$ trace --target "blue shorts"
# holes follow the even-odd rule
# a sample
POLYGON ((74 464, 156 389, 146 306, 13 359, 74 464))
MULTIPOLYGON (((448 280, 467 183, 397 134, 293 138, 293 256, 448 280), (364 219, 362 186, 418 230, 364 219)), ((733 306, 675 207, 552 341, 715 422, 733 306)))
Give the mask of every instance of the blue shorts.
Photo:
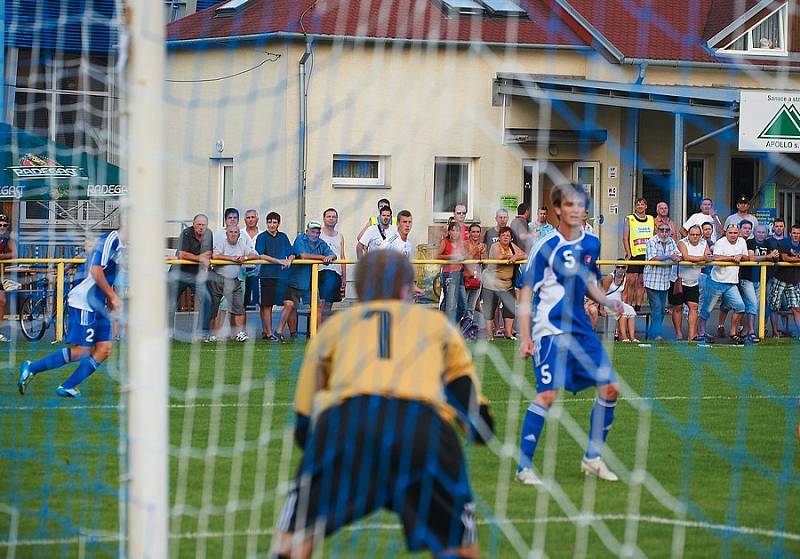
POLYGON ((593 335, 564 334, 543 337, 535 342, 536 349, 533 358, 533 366, 536 379, 537 393, 564 388, 573 393, 592 387, 605 385, 616 382, 617 378, 606 352, 598 337, 593 335))
POLYGON ((341 294, 342 276, 331 270, 323 270, 319 272, 319 299, 332 303, 342 301, 341 294))
POLYGON ((68 306, 68 330, 66 338, 67 343, 79 346, 90 347, 99 342, 111 341, 113 338, 111 322, 107 314, 102 314, 95 312, 87 311, 70 306, 68 306))

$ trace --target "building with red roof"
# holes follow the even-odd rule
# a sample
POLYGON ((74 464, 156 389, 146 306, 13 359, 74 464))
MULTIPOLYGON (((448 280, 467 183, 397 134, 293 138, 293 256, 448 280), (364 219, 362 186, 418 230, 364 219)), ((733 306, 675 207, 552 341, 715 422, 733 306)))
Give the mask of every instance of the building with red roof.
POLYGON ((800 193, 797 186, 800 122, 796 149, 792 137, 791 96, 800 92, 800 23, 796 2, 703 0, 695 2, 626 0, 233 0, 221 2, 171 23, 167 28, 168 50, 171 182, 178 186, 168 208, 175 218, 210 209, 212 225, 228 205, 280 211, 289 231, 331 206, 337 207, 349 246, 379 198, 389 198, 395 210, 409 208, 414 215, 416 243, 434 241, 456 202, 467 202, 469 218, 491 227, 498 206, 547 206, 549 189, 561 179, 584 183, 592 196, 591 219, 604 244, 604 257, 618 257, 623 219, 637 196, 646 196, 654 213, 657 201, 668 201, 675 221, 694 213, 702 197, 711 197, 722 215, 741 194, 790 221, 800 219, 800 193), (767 138, 770 118, 780 118, 779 127, 788 137, 767 138), (786 116, 779 116, 778 92, 788 101, 786 116), (742 103, 753 108, 748 119, 740 118, 742 103))

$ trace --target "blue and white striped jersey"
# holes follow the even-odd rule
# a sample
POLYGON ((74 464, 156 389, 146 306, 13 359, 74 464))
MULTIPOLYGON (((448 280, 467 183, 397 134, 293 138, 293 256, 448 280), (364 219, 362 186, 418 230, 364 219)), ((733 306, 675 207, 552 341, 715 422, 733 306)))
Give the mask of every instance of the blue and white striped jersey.
POLYGON ((557 229, 546 235, 533 249, 524 270, 521 283, 533 289, 533 304, 532 339, 537 340, 543 337, 565 333, 593 335, 591 321, 584 309, 584 299, 588 285, 600 278, 600 271, 596 263, 600 253, 600 240, 594 235, 583 230, 580 236, 573 240, 567 240, 557 229))
POLYGON ((88 255, 84 264, 78 274, 84 278, 69 292, 68 301, 69 306, 79 309, 107 314, 107 297, 97 286, 90 273, 92 266, 102 266, 106 280, 110 285, 114 285, 119 267, 117 261, 121 244, 118 233, 114 230, 100 237, 88 255))

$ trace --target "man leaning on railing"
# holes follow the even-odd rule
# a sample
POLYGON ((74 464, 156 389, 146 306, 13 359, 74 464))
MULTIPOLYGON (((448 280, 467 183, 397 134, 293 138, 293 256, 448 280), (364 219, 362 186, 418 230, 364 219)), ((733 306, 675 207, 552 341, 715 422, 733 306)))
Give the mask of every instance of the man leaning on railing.
POLYGON ((197 214, 193 220, 192 226, 184 229, 179 238, 176 254, 177 259, 192 261, 194 264, 176 264, 170 267, 168 274, 169 320, 173 320, 178 300, 187 288, 191 288, 196 298, 199 322, 198 327, 200 336, 207 337, 210 319, 211 297, 206 285, 209 263, 212 253, 212 234, 208 227, 208 217, 204 214, 197 214))

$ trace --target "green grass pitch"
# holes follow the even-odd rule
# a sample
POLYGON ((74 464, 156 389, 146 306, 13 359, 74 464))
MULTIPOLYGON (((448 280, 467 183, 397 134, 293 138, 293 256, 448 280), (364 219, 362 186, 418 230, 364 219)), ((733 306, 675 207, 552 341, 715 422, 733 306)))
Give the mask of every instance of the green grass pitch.
MULTIPOLYGON (((516 358, 511 342, 470 345, 497 423, 498 441, 489 448, 468 446, 469 469, 477 504, 481 548, 485 557, 512 557, 540 544, 549 557, 606 557, 612 554, 606 546, 631 542, 647 557, 669 557, 676 548, 686 557, 800 557, 800 445, 793 434, 800 417, 800 348, 798 344, 766 342, 756 347, 697 347, 684 344, 640 347, 617 344, 611 349, 614 363, 626 386, 608 443, 624 481, 612 485, 586 478, 578 472, 583 442, 573 437, 586 430, 594 392, 564 395, 558 409, 562 422, 549 421, 537 452, 536 467, 553 470, 553 499, 540 498, 540 490, 512 483, 520 422, 530 398, 531 366, 516 358)), ((293 389, 304 344, 277 345, 258 342, 248 344, 172 345, 170 376, 170 463, 170 557, 222 557, 267 556, 275 515, 283 503, 284 482, 294 470, 299 454, 291 442, 293 389)), ((52 346, 19 345, 8 357, 0 398, 0 555, 8 554, 13 539, 15 557, 115 556, 119 546, 122 459, 120 455, 119 357, 82 385, 84 398, 73 401, 57 400, 54 388, 70 373, 68 368, 35 377, 25 398, 16 393, 16 366, 20 359, 43 356, 52 346)), ((325 541, 322 551, 325 557, 407 557, 397 518, 380 512, 325 541)))

